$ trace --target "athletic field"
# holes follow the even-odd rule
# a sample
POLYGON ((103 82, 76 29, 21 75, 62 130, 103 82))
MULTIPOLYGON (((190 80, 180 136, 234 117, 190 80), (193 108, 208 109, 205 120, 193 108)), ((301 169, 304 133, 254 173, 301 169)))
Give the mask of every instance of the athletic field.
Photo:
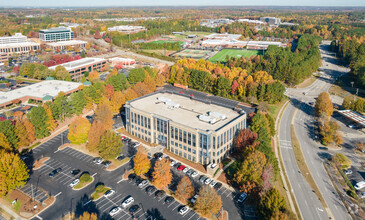
POLYGON ((214 62, 225 62, 226 60, 226 56, 239 58, 240 57, 245 56, 243 57, 249 58, 253 55, 254 56, 261 55, 262 53, 262 51, 254 50, 246 50, 228 49, 224 49, 220 51, 219 52, 209 59, 209 61, 214 62))
POLYGON ((179 52, 174 55, 176 57, 183 58, 183 57, 187 58, 200 59, 207 57, 211 51, 205 50, 198 50, 190 49, 186 49, 179 52))

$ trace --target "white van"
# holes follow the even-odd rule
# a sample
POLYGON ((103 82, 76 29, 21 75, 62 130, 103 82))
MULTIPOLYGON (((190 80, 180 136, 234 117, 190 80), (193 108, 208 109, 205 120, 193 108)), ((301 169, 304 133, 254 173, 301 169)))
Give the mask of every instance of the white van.
POLYGON ((365 181, 361 181, 357 183, 356 183, 354 187, 356 190, 359 190, 365 187, 365 181))

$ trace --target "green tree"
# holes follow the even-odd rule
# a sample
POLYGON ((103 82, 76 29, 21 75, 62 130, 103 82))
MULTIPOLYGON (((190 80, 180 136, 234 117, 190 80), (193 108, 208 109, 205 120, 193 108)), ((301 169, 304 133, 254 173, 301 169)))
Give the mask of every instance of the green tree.
POLYGON ((346 96, 343 101, 342 106, 344 109, 352 109, 353 104, 353 100, 352 96, 346 96))
POLYGON ((98 150, 101 157, 104 159, 110 160, 116 158, 120 153, 123 147, 123 143, 121 142, 120 138, 114 131, 110 131, 108 130, 101 136, 100 141, 97 147, 98 150))
POLYGON ((17 136, 15 132, 15 127, 10 120, 5 120, 0 122, 0 133, 2 133, 4 134, 11 145, 12 147, 16 147, 18 142, 18 140, 17 136))
POLYGON ((46 137, 50 135, 49 124, 49 119, 46 113, 46 112, 42 106, 38 106, 40 107, 35 107, 31 109, 31 110, 27 115, 28 118, 33 125, 35 129, 36 137, 38 138, 42 138, 46 137))
POLYGON ((277 211, 284 212, 286 211, 286 206, 284 198, 280 195, 279 191, 274 188, 271 188, 261 199, 259 204, 259 208, 258 209, 261 216, 265 219, 270 219, 277 211))
POLYGON ((138 83, 139 82, 143 82, 145 78, 145 70, 142 68, 135 68, 137 69, 132 69, 129 73, 128 78, 127 78, 129 83, 133 86, 134 85, 138 83))
POLYGON ((327 92, 322 92, 318 97, 315 104, 315 111, 317 116, 319 116, 323 114, 324 112, 328 117, 332 116, 333 112, 333 105, 329 95, 327 92))
POLYGON ((364 112, 364 107, 365 103, 363 99, 360 98, 358 99, 353 103, 353 107, 352 109, 357 112, 361 112, 360 113, 364 112))
POLYGON ((89 121, 87 119, 80 116, 79 116, 69 125, 69 129, 68 138, 72 144, 77 144, 86 143, 89 131, 91 127, 91 125, 89 121))
POLYGON ((55 69, 55 70, 54 74, 56 79, 61 80, 67 81, 71 81, 71 76, 69 72, 64 68, 66 67, 61 66, 57 66, 55 69))
POLYGON ((70 95, 70 104, 73 110, 73 113, 80 115, 85 107, 87 103, 85 98, 83 90, 78 92, 74 93, 70 95))
POLYGON ((26 182, 29 177, 28 170, 26 164, 22 161, 18 155, 13 153, 9 153, 4 150, 0 150, 0 196, 3 196, 15 188, 24 186, 26 182))
POLYGON ((220 210, 222 206, 222 202, 221 198, 214 189, 210 187, 205 185, 200 188, 196 202, 194 206, 194 207, 198 213, 200 213, 203 217, 214 218, 215 216, 220 210))
POLYGON ((216 86, 216 90, 215 95, 216 95, 224 97, 229 97, 229 94, 231 90, 231 84, 230 80, 222 76, 218 78, 216 86))
POLYGON ((268 122, 269 132, 269 133, 272 138, 275 134, 276 133, 275 128, 275 122, 271 115, 270 114, 266 114, 265 116, 268 122))
POLYGON ((133 159, 134 165, 133 169, 136 174, 140 176, 143 175, 148 172, 151 166, 150 160, 148 159, 147 154, 143 146, 139 146, 137 150, 137 152, 134 158, 133 159))
POLYGON ((119 91, 127 89, 129 87, 129 83, 128 83, 127 79, 123 73, 118 73, 120 74, 109 76, 111 77, 107 78, 106 83, 112 85, 115 91, 119 91))
POLYGON ((333 160, 340 165, 342 169, 346 169, 350 167, 352 162, 351 161, 347 156, 341 153, 338 153, 333 156, 333 160))

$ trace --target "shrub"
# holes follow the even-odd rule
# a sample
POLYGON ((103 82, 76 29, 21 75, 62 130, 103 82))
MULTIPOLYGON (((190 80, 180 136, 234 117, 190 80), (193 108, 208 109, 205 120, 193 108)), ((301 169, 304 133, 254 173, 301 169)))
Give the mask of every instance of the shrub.
POLYGON ((334 158, 334 162, 340 165, 342 169, 346 169, 350 167, 351 165, 351 160, 347 158, 344 154, 340 153, 339 153, 335 155, 334 154, 333 160, 334 158))
POLYGON ((84 183, 92 181, 92 180, 91 176, 87 173, 83 173, 85 174, 82 174, 80 178, 79 177, 80 183, 84 183))
POLYGON ((100 193, 104 192, 105 186, 103 185, 98 185, 95 190, 96 193, 100 193))

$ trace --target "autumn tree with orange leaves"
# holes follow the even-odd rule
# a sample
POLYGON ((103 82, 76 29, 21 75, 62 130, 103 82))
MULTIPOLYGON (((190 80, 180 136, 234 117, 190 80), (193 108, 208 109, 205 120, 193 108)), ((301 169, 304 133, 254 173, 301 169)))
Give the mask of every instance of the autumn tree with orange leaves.
POLYGON ((103 125, 104 123, 104 129, 106 130, 111 130, 114 123, 113 118, 113 113, 109 105, 104 103, 98 105, 96 110, 95 113, 95 120, 101 122, 103 125))
POLYGON ((148 159, 147 154, 143 146, 139 146, 137 150, 137 152, 134 158, 133 159, 134 165, 133 169, 136 175, 142 175, 148 172, 151 166, 150 160, 148 159))
POLYGON ((102 122, 98 121, 95 120, 91 126, 91 127, 88 134, 88 141, 86 147, 92 152, 96 152, 98 144, 99 144, 101 136, 105 133, 106 129, 105 130, 104 125, 102 122))
POLYGON ((180 200, 184 202, 182 203, 186 203, 188 199, 194 196, 195 192, 194 188, 191 181, 187 176, 183 176, 183 178, 182 178, 177 186, 177 191, 176 189, 175 196, 180 200))
POLYGON ((153 181, 152 181, 155 186, 160 189, 166 188, 171 182, 172 180, 172 176, 170 162, 167 158, 163 158, 163 159, 156 162, 154 168, 154 172, 152 173, 153 181))
POLYGON ((215 215, 217 215, 220 210, 222 206, 222 203, 221 196, 217 194, 217 192, 212 188, 208 186, 205 185, 200 188, 196 202, 194 206, 195 210, 199 213, 204 217, 210 218, 211 217, 215 217, 215 215))

